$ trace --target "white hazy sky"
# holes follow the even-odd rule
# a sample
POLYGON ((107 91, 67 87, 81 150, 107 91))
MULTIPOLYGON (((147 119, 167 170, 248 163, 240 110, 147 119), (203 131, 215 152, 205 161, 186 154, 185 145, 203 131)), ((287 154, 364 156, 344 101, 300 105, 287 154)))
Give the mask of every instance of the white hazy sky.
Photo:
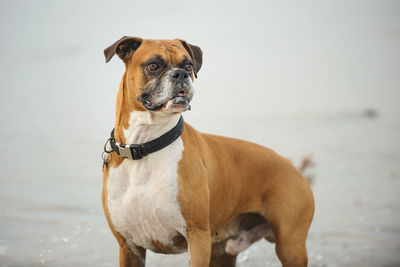
POLYGON ((311 110, 356 110, 370 108, 392 113, 399 113, 398 102, 400 95, 400 2, 396 1, 179 1, 2 1, 0 3, 0 26, 2 59, 0 63, 0 89, 2 109, 7 112, 13 111, 17 117, 23 115, 25 111, 15 111, 15 105, 21 106, 33 116, 39 116, 47 110, 63 113, 73 104, 98 113, 102 106, 110 106, 103 114, 110 114, 114 108, 109 105, 110 98, 114 99, 124 65, 116 57, 106 66, 102 53, 103 49, 124 35, 138 36, 148 38, 181 38, 200 46, 204 52, 204 64, 196 83, 197 93, 194 103, 201 112, 232 110, 239 113, 248 112, 260 113, 311 110), (89 98, 97 100, 87 102, 89 98))

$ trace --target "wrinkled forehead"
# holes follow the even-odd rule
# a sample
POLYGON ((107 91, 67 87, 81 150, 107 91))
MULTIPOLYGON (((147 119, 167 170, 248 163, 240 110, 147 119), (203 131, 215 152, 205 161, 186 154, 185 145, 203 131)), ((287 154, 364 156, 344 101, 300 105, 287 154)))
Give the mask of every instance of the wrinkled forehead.
POLYGON ((166 62, 173 64, 178 64, 185 60, 190 59, 190 56, 186 49, 183 46, 179 40, 144 40, 136 52, 134 53, 133 58, 134 61, 142 63, 154 58, 155 55, 159 56, 166 62))

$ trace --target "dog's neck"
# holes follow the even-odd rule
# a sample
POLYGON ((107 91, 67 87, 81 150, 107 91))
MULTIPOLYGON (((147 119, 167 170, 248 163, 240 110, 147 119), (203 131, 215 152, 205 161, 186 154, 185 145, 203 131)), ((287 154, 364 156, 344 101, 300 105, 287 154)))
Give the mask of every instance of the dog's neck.
POLYGON ((130 115, 129 123, 129 127, 123 130, 124 136, 127 144, 141 144, 155 139, 159 137, 167 132, 176 126, 180 118, 180 114, 164 114, 160 112, 142 111, 132 111, 130 115))

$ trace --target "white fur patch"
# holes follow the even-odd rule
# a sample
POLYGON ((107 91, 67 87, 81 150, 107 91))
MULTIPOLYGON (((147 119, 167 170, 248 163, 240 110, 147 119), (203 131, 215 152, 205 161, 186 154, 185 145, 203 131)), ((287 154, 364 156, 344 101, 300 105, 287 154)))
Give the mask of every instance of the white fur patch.
MULTIPOLYGON (((108 207, 112 223, 117 231, 124 237, 131 246, 135 244, 147 249, 153 249, 152 240, 157 241, 166 246, 173 248, 173 238, 179 233, 186 238, 186 225, 181 213, 177 198, 178 189, 177 178, 177 171, 178 163, 182 156, 183 146, 182 138, 179 138, 170 145, 139 160, 132 160, 126 159, 118 168, 110 168, 108 182, 108 207)), ((124 133, 128 144, 147 142, 160 136, 175 126, 179 119, 179 115, 167 115, 134 111, 131 115, 129 127, 124 133)), ((177 248, 176 253, 183 252, 177 248)))

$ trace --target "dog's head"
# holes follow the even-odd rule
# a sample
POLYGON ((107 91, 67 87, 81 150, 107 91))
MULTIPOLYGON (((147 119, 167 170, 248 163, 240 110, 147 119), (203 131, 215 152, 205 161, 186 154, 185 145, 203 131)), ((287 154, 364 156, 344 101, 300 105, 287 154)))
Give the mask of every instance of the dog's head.
POLYGON ((116 53, 122 59, 126 66, 125 83, 128 93, 125 97, 130 97, 130 101, 138 101, 139 105, 137 109, 164 112, 179 113, 190 109, 190 102, 194 94, 192 83, 202 65, 202 52, 200 48, 178 39, 172 40, 147 40, 135 37, 124 37, 119 40, 104 50, 107 63, 116 53))

